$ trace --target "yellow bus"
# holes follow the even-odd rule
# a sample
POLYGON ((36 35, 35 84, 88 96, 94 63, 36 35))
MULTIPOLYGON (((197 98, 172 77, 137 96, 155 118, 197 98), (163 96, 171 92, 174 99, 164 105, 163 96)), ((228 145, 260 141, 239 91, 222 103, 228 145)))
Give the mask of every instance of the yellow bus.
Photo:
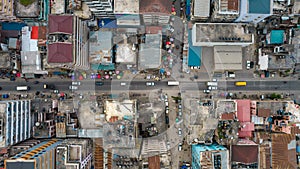
POLYGON ((244 81, 238 81, 240 82, 235 82, 235 85, 238 86, 246 86, 247 83, 244 81))

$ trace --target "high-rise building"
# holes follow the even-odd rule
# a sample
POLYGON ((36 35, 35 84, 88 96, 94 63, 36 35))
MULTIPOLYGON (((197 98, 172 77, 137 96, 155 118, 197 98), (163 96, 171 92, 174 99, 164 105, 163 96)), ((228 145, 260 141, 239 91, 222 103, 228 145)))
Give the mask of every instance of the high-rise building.
POLYGON ((90 139, 67 139, 57 146, 56 150, 56 169, 90 169, 92 164, 92 143, 90 139))
POLYGON ((55 159, 56 149, 55 149, 62 141, 60 140, 55 139, 51 140, 45 141, 27 150, 21 152, 10 158, 6 160, 5 161, 5 169, 55 169, 55 159))
POLYGON ((113 0, 84 0, 84 1, 90 9, 91 12, 97 17, 105 17, 109 18, 114 17, 113 4, 113 0))
POLYGON ((0 147, 7 147, 18 143, 27 139, 31 137, 32 124, 31 123, 31 101, 29 100, 11 100, 7 101, 1 101, 0 104, 0 147))

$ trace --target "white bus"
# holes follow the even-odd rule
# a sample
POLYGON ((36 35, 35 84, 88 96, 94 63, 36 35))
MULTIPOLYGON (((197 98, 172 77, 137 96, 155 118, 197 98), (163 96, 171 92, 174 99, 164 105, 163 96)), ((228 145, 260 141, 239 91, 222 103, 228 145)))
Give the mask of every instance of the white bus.
POLYGON ((207 86, 217 86, 218 83, 216 82, 207 82, 207 86))
POLYGON ((168 86, 178 86, 179 84, 179 82, 177 81, 168 81, 168 86))
POLYGON ((16 89, 18 91, 28 91, 30 88, 31 87, 25 86, 17 86, 16 89))

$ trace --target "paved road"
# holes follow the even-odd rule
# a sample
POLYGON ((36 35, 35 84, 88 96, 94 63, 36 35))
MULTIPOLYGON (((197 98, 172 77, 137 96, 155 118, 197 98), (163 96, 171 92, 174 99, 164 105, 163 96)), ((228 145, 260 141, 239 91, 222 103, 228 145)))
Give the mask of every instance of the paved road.
MULTIPOLYGON (((234 81, 218 81, 218 89, 222 91, 274 91, 278 90, 287 91, 300 91, 300 81, 248 81, 246 86, 240 86, 242 87, 235 86, 234 81)), ((168 86, 166 81, 155 82, 157 85, 149 87, 145 85, 146 81, 136 81, 126 82, 126 86, 120 86, 121 81, 104 81, 102 86, 95 86, 95 81, 82 81, 79 87, 79 91, 91 91, 95 90, 101 92, 118 90, 122 90, 126 91, 131 90, 151 90, 156 89, 173 90, 171 89, 177 90, 179 86, 168 86)), ((43 83, 35 84, 32 82, 0 82, 2 89, 1 93, 12 91, 16 91, 16 86, 27 85, 31 87, 31 91, 45 91, 48 89, 43 89, 43 83)), ((192 90, 192 91, 207 89, 205 82, 198 82, 184 81, 180 83, 180 90, 192 90)), ((69 86, 71 85, 71 81, 59 81, 55 82, 50 82, 47 84, 54 84, 57 90, 64 91, 68 91, 69 86)))

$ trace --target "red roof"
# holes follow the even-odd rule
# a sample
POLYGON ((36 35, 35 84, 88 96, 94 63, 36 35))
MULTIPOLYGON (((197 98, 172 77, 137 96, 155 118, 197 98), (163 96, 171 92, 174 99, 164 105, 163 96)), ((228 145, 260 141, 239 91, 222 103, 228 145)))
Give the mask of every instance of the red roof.
POLYGON ((38 39, 39 33, 39 27, 37 26, 32 26, 31 31, 31 39, 38 39))
POLYGON ((238 162, 244 164, 250 164, 258 162, 258 145, 233 145, 232 148, 232 161, 234 162, 238 162))
POLYGON ((254 131, 254 123, 246 122, 239 124, 241 125, 241 129, 240 127, 238 134, 239 132, 239 137, 241 138, 248 137, 252 137, 252 131, 254 131))
POLYGON ((53 43, 48 45, 48 63, 68 63, 73 62, 73 46, 72 44, 60 43, 53 43))
POLYGON ((160 165, 160 158, 157 154, 156 156, 149 157, 148 160, 149 165, 149 169, 160 169, 161 168, 160 165))
POLYGON ((172 2, 171 0, 140 0, 139 7, 140 5, 140 13, 158 13, 171 14, 172 2))
POLYGON ((234 120, 235 118, 235 114, 233 113, 224 113, 221 115, 221 119, 224 120, 234 120))
POLYGON ((250 107, 251 101, 249 100, 237 100, 237 117, 240 122, 249 122, 251 121, 250 116, 250 107))
POLYGON ((63 33, 72 34, 73 32, 73 16, 71 15, 49 15, 49 19, 48 23, 49 27, 49 33, 55 33, 59 32, 63 33))

